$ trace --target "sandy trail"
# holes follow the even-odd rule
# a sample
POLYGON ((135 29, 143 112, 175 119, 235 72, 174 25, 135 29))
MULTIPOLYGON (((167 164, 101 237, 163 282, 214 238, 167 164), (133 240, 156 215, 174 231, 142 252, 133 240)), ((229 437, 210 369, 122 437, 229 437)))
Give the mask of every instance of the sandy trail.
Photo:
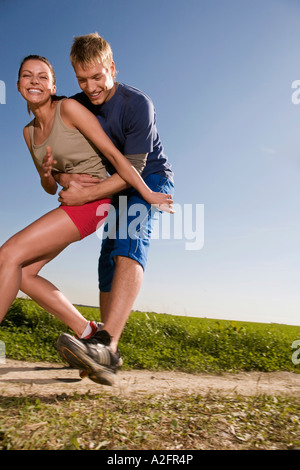
POLYGON ((233 374, 214 375, 210 374, 191 374, 170 371, 156 372, 144 370, 118 371, 115 387, 99 386, 87 378, 80 380, 77 370, 71 369, 59 364, 28 362, 6 359, 6 364, 0 364, 0 395, 5 396, 27 396, 48 397, 64 394, 68 395, 79 394, 98 394, 104 391, 117 395, 128 396, 134 394, 156 394, 161 395, 180 394, 198 394, 203 395, 209 393, 238 394, 247 396, 260 394, 275 395, 300 395, 300 374, 289 372, 272 372, 268 373, 256 372, 244 372, 233 374))

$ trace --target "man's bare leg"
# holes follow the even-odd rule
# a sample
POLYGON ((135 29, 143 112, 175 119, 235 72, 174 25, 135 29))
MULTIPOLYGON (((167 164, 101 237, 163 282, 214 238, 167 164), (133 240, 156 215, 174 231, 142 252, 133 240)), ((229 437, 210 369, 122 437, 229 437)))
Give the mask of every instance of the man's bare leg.
POLYGON ((113 351, 116 351, 119 340, 130 313, 141 287, 143 279, 143 268, 138 262, 130 258, 121 256, 117 256, 115 262, 115 269, 112 287, 111 291, 107 293, 105 292, 100 293, 100 300, 101 320, 104 324, 103 329, 107 331, 112 337, 111 347, 113 351))
POLYGON ((143 268, 139 263, 130 258, 119 256, 115 260, 115 269, 112 287, 110 293, 102 293, 101 298, 101 319, 104 324, 102 329, 91 338, 86 340, 88 342, 81 341, 67 334, 62 334, 58 340, 57 346, 60 353, 69 364, 73 367, 81 370, 81 377, 87 376, 92 380, 97 383, 108 385, 113 385, 115 380, 115 375, 117 368, 121 366, 122 361, 117 350, 118 342, 130 313, 134 302, 139 292, 143 278, 143 268), (108 354, 107 348, 96 348, 89 350, 86 344, 93 343, 95 339, 105 346, 109 345, 111 349, 108 354))
POLYGON ((99 299, 100 311, 101 322, 103 322, 107 319, 109 310, 110 292, 102 292, 100 291, 99 299))

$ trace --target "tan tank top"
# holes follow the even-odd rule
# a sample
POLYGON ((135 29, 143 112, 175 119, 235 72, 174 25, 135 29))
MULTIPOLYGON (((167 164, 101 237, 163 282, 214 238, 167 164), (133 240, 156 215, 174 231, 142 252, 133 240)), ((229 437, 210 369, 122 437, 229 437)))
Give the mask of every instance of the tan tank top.
POLYGON ((107 178, 107 173, 102 161, 101 157, 97 148, 76 129, 72 129, 66 126, 61 117, 60 111, 60 107, 63 100, 60 100, 57 104, 53 125, 50 133, 48 137, 41 145, 34 145, 34 119, 28 125, 33 154, 33 158, 39 168, 42 164, 43 159, 46 154, 46 147, 51 146, 53 156, 57 163, 53 169, 59 172, 68 173, 84 173, 97 177, 102 180, 107 178))

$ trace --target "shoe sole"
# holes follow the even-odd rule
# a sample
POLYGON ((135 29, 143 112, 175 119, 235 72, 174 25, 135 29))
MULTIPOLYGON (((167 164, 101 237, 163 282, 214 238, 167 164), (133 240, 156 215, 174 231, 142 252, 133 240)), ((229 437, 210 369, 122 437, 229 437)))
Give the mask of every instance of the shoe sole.
POLYGON ((87 371, 88 377, 93 381, 98 384, 113 386, 115 382, 115 374, 108 369, 108 368, 97 363, 89 356, 86 354, 77 342, 73 341, 73 337, 71 335, 63 334, 58 338, 57 345, 58 352, 59 352, 63 359, 65 359, 73 368, 87 371))

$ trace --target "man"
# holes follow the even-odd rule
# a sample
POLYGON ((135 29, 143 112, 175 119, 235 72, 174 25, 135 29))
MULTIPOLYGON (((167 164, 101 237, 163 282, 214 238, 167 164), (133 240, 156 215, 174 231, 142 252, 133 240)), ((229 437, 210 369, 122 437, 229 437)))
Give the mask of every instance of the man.
MULTIPOLYGON (((60 192, 59 200, 62 204, 79 205, 117 193, 123 195, 123 199, 114 197, 112 201, 113 209, 112 213, 116 215, 116 224, 113 236, 108 236, 103 240, 99 264, 99 282, 101 319, 103 323, 100 330, 88 340, 80 340, 65 334, 59 338, 58 349, 64 358, 74 367, 86 370, 89 377, 96 382, 110 385, 114 384, 114 375, 121 363, 118 342, 143 281, 143 275, 147 259, 152 223, 155 216, 150 207, 135 190, 131 189, 107 162, 105 162, 111 177, 99 184, 94 178, 84 175, 61 175, 60 184, 68 189, 60 192), (128 230, 137 214, 133 209, 135 204, 142 208, 139 221, 142 221, 133 232, 128 230), (123 204, 126 195, 127 205, 123 204)), ((141 91, 115 81, 116 71, 111 48, 105 40, 96 33, 75 38, 70 55, 72 65, 82 92, 72 97, 88 108, 96 115, 105 131, 117 147, 130 161, 141 174, 145 181, 151 189, 172 194, 174 189, 173 174, 157 132, 155 110, 150 99, 141 91)))

